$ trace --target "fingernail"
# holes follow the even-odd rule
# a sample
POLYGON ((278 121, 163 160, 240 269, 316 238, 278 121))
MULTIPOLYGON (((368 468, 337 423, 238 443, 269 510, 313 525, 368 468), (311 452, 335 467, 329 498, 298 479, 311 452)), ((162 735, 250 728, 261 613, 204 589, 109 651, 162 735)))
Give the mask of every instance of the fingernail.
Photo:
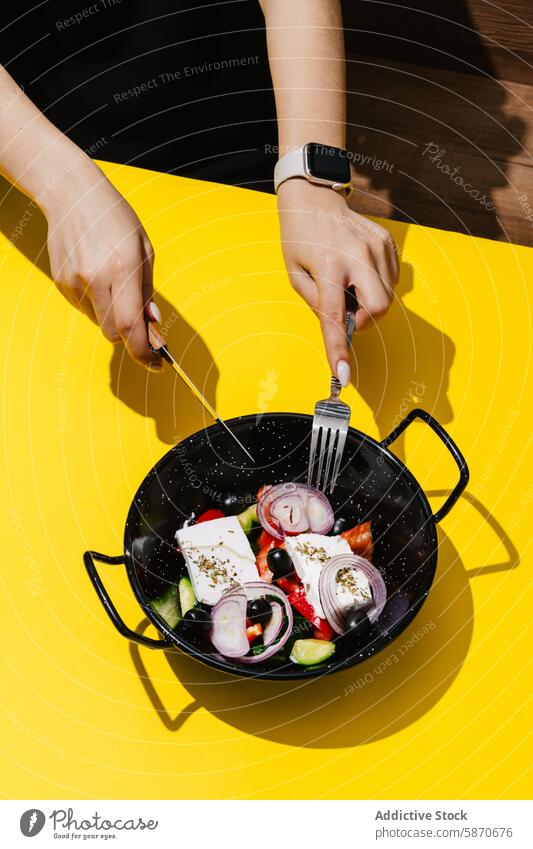
POLYGON ((343 387, 349 386, 350 378, 350 367, 348 362, 342 360, 337 363, 337 375, 338 379, 343 387))
POLYGON ((153 363, 147 366, 147 367, 149 371, 156 373, 158 373, 162 371, 162 364, 160 363, 153 363))
POLYGON ((155 302, 151 301, 148 306, 151 316, 153 320, 160 324, 162 322, 162 318, 161 313, 159 308, 155 302))

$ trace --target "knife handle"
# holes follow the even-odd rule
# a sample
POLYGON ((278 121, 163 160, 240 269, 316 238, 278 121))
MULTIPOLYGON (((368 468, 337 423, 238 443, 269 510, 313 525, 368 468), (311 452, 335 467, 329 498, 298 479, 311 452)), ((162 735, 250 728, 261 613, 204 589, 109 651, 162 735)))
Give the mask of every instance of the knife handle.
POLYGON ((161 348, 166 348, 166 341, 160 332, 158 324, 152 321, 147 321, 148 338, 150 346, 153 352, 157 353, 161 353, 161 348))

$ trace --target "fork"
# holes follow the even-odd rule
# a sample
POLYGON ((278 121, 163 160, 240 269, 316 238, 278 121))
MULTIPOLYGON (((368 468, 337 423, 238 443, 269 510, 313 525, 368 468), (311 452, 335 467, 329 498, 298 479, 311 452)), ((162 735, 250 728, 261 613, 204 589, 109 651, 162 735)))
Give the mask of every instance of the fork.
MULTIPOLYGON (((346 440, 351 412, 350 407, 339 399, 341 384, 337 377, 332 374, 331 381, 330 397, 316 403, 313 420, 308 472, 307 485, 312 486, 317 448, 319 452, 315 488, 324 491, 329 487, 329 492, 332 493, 337 481, 346 440), (324 475, 322 480, 322 471, 326 456, 324 475), (332 466, 331 478, 328 477, 332 466)), ((355 325, 355 311, 351 310, 346 312, 345 324, 348 347, 350 348, 355 325)))

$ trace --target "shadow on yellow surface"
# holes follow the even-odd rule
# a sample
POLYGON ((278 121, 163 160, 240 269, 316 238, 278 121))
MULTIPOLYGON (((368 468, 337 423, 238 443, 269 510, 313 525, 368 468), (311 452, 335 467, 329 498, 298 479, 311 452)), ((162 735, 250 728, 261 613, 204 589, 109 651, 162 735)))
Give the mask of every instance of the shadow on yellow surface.
MULTIPOLYGON (((443 331, 415 313, 405 303, 405 296, 411 292, 415 284, 413 267, 407 260, 400 263, 400 275, 393 304, 389 312, 378 324, 354 337, 352 348, 352 383, 372 411, 380 439, 384 439, 399 423, 412 408, 420 406, 427 410, 443 425, 453 420, 453 411, 448 395, 449 377, 455 354, 455 346, 451 338, 443 331)), ((407 225, 396 225, 394 230, 399 256, 403 255, 403 246, 408 229, 407 225)), ((394 453, 404 461, 405 450, 404 445, 405 433, 394 444, 394 453)), ((430 301, 436 297, 429 281, 422 279, 419 284, 430 301)))
MULTIPOLYGON (((191 434, 214 422, 169 365, 163 364, 162 374, 151 376, 148 381, 146 371, 131 360, 122 345, 115 345, 110 363, 110 386, 114 394, 125 404, 140 415, 154 419, 158 438, 166 444, 176 444, 191 434)), ((216 390, 219 373, 209 349, 199 334, 188 324, 180 313, 159 292, 155 298, 164 318, 162 330, 171 352, 212 406, 216 407, 216 390)))
MULTIPOLYGON (((174 444, 212 422, 179 378, 165 364, 162 374, 147 380, 147 372, 130 359, 121 343, 113 346, 110 364, 110 386, 115 396, 138 414, 154 419, 158 437, 165 444, 174 444)), ((40 209, 25 195, 0 177, 0 229, 24 256, 52 281, 47 248, 47 221, 40 209)), ((156 299, 164 318, 163 330, 171 351, 212 405, 216 406, 216 391, 218 372, 209 349, 201 338, 171 303, 158 293, 156 299)))
POLYGON ((48 225, 44 215, 36 204, 4 178, 0 176, 0 230, 23 255, 42 272, 51 278, 51 274, 47 248, 47 237, 48 225))
MULTIPOLYGON (((518 554, 512 541, 482 504, 470 495, 466 495, 463 505, 468 509, 468 503, 477 510, 482 521, 487 521, 504 546, 507 559, 501 563, 485 565, 467 572, 458 553, 447 536, 439 531, 439 563, 433 587, 424 606, 415 620, 385 651, 362 664, 335 675, 305 682, 276 682, 236 678, 207 667, 176 650, 165 652, 171 671, 190 694, 192 701, 174 716, 170 706, 164 705, 147 671, 148 653, 131 643, 130 649, 133 662, 148 696, 161 721, 169 731, 177 731, 192 713, 203 706, 219 719, 243 732, 288 745, 316 748, 332 748, 362 745, 397 733, 429 711, 446 692, 460 671, 470 645, 473 623, 473 607, 470 577, 513 568, 518 565, 518 554)), ((143 619, 137 631, 144 632, 148 621, 143 619)), ((443 495, 442 490, 429 495, 443 495)))

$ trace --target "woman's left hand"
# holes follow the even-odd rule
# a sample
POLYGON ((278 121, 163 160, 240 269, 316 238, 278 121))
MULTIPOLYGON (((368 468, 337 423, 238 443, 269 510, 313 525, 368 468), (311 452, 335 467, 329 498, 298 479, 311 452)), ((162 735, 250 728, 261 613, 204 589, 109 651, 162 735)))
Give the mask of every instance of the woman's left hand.
POLYGON ((345 289, 354 287, 359 307, 356 316, 356 329, 360 330, 371 325, 389 309, 399 271, 399 263, 394 239, 386 229, 350 209, 344 196, 327 187, 314 185, 303 179, 293 178, 282 184, 277 192, 283 254, 292 286, 308 304, 320 320, 328 360, 332 371, 345 387, 350 381, 349 355, 345 332, 345 289))

